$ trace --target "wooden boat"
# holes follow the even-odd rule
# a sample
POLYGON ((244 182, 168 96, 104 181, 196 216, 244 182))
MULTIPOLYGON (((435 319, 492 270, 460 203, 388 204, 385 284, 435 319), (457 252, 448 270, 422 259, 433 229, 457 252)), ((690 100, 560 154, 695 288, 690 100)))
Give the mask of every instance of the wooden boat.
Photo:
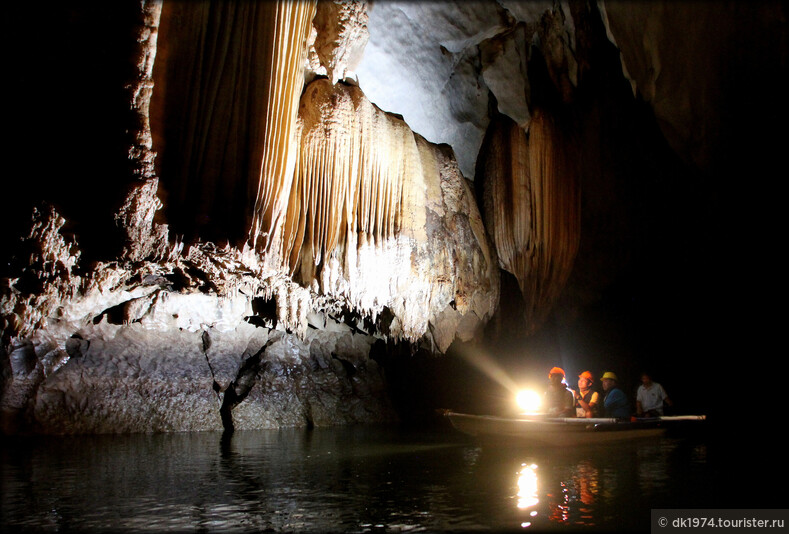
POLYGON ((513 418, 487 415, 474 415, 446 411, 444 413, 456 429, 481 440, 522 445, 543 446, 570 446, 603 443, 652 437, 663 435, 670 429, 687 428, 692 425, 696 426, 707 418, 703 415, 669 416, 628 420, 609 418, 553 418, 542 415, 532 415, 513 418))

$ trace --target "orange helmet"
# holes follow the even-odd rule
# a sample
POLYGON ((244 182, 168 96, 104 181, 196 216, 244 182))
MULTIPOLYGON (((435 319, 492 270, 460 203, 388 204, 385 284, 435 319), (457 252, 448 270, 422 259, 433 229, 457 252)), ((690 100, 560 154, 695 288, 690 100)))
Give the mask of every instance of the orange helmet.
POLYGON ((594 381, 592 373, 589 371, 583 371, 579 376, 579 378, 584 378, 588 380, 593 382, 594 381))
POLYGON ((558 367, 553 367, 549 372, 549 377, 554 374, 561 374, 564 378, 565 374, 564 370, 558 367))

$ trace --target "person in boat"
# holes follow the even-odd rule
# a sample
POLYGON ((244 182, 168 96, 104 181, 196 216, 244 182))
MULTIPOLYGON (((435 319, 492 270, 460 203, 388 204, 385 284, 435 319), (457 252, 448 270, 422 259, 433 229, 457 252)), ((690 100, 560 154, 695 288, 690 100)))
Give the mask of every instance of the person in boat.
POLYGON ((576 417, 583 418, 587 418, 600 417, 599 402, 599 393, 593 387, 594 383, 593 374, 589 371, 583 371, 578 378, 578 390, 575 394, 576 417))
POLYGON ((564 381, 565 377, 565 371, 558 367, 553 367, 549 372, 549 385, 544 395, 544 405, 548 414, 554 417, 575 417, 575 396, 573 391, 567 387, 564 381))
POLYGON ((637 388, 636 403, 636 415, 639 417, 659 417, 664 415, 664 403, 671 408, 672 402, 662 385, 653 381, 648 373, 644 372, 641 376, 641 385, 637 388))
POLYGON ((618 378, 615 373, 609 371, 604 373, 601 379, 604 391, 603 408, 605 417, 618 418, 629 418, 631 414, 630 404, 626 395, 618 386, 618 378))

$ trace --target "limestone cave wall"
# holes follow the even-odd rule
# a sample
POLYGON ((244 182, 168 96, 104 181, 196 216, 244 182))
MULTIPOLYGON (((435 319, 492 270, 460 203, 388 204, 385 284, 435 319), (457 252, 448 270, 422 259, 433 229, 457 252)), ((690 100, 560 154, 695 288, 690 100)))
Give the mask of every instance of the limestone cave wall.
MULTIPOLYGON (((594 333, 612 315, 629 346, 612 357, 613 344, 580 345, 572 350, 626 366, 634 350, 654 355, 694 326, 710 333, 726 322, 719 289, 726 274, 707 275, 727 262, 728 243, 744 232, 729 216, 753 192, 741 185, 746 174, 762 181, 781 144, 765 125, 780 124, 786 107, 774 104, 786 89, 786 9, 781 3, 578 2, 227 1, 144 0, 39 9, 19 4, 7 9, 16 23, 9 31, 14 94, 9 117, 15 137, 7 159, 21 163, 3 189, 0 406, 3 432, 88 433, 239 429, 392 421, 428 405, 411 386, 450 376, 435 360, 454 366, 453 347, 524 341, 556 328, 594 333), (673 333, 655 345, 654 340, 659 324, 670 324, 673 333)), ((698 341, 674 355, 677 361, 702 348, 698 341)))

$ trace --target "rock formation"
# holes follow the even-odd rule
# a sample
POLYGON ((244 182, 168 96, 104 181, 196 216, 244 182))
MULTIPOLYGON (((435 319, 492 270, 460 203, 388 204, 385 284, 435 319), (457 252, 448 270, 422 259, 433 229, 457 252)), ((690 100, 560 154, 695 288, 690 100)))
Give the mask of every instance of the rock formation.
POLYGON ((538 109, 533 112, 527 132, 506 116, 498 115, 493 118, 482 146, 478 161, 477 180, 482 183, 482 200, 488 228, 497 251, 501 268, 513 274, 517 280, 526 305, 523 311, 525 328, 534 331, 539 328, 564 289, 573 267, 580 239, 580 199, 578 150, 563 132, 559 120, 538 109))
POLYGON ((432 351, 443 352, 455 338, 472 340, 494 311, 498 298, 498 270, 470 187, 457 168, 451 149, 426 143, 399 118, 384 113, 368 102, 359 88, 337 82, 359 51, 330 53, 332 31, 346 38, 338 47, 359 45, 337 28, 348 5, 318 17, 319 56, 335 80, 315 79, 301 96, 316 4, 299 2, 144 4, 138 30, 137 73, 130 84, 131 104, 138 117, 130 153, 136 176, 114 218, 124 237, 119 256, 81 266, 79 245, 59 233, 66 220, 52 207, 34 213, 32 229, 24 244, 31 257, 8 282, 2 299, 5 373, 2 403, 4 429, 53 433, 166 431, 383 421, 397 418, 388 401, 384 376, 369 351, 374 339, 423 343, 432 351), (162 147, 161 182, 154 165, 157 139, 162 147), (207 240, 224 237, 222 246, 207 240))
MULTIPOLYGON (((689 230, 708 216, 734 213, 741 203, 695 207, 714 186, 729 191, 741 176, 766 176, 760 165, 780 151, 760 119, 781 117, 744 78, 764 77, 765 93, 782 95, 786 85, 786 11, 781 3, 751 6, 649 2, 362 2, 343 0, 254 2, 148 0, 101 6, 63 6, 44 14, 15 4, 13 36, 38 58, 11 57, 16 103, 9 111, 19 160, 26 164, 3 211, 0 366, 0 405, 3 432, 88 433, 264 428, 397 420, 388 357, 448 353, 453 345, 477 343, 506 322, 522 337, 536 333, 547 323, 569 324, 585 306, 621 286, 634 266, 649 265, 647 280, 677 301, 697 289, 675 272, 677 258, 714 252, 706 267, 726 257, 726 238, 703 242, 718 219, 689 230), (74 68, 86 50, 96 52, 74 68)), ((675 309, 650 312, 661 323, 682 314, 675 309)), ((710 282, 698 302, 719 292, 710 282)))

